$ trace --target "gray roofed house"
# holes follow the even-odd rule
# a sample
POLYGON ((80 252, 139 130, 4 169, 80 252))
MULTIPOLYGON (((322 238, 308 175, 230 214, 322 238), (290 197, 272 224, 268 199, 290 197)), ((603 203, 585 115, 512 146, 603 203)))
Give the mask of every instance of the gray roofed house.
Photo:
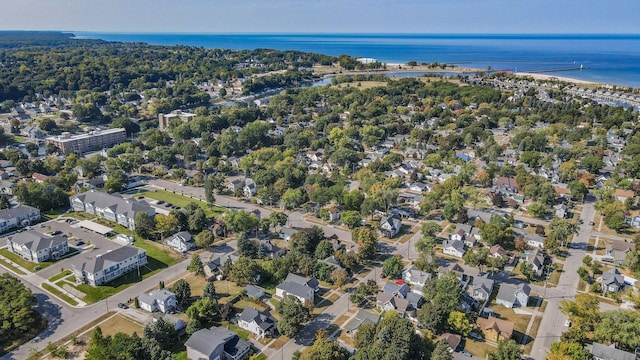
POLYGON ((390 295, 397 295, 403 298, 406 298, 407 296, 411 291, 410 287, 406 284, 398 284, 391 282, 387 282, 384 284, 383 291, 384 293, 390 295))
POLYGON ((363 309, 358 309, 355 318, 354 318, 344 326, 344 329, 348 335, 353 337, 356 333, 361 325, 366 324, 370 324, 377 325, 381 317, 378 314, 372 313, 363 309))
POLYGON ((465 253, 464 244, 462 241, 458 240, 448 240, 450 241, 446 241, 443 245, 443 253, 449 255, 456 257, 461 258, 463 257, 465 253))
POLYGON ((622 265, 625 261, 629 252, 633 251, 635 248, 635 244, 632 242, 623 241, 619 240, 612 240, 610 244, 606 245, 605 254, 613 258, 613 262, 618 265, 622 265))
POLYGON ((130 198, 126 199, 114 194, 110 194, 100 191, 91 190, 86 192, 75 195, 70 198, 71 206, 74 211, 80 211, 90 213, 117 223, 135 231, 135 216, 139 213, 145 213, 149 216, 155 216, 155 210, 144 201, 139 201, 130 198))
POLYGON ((489 211, 471 208, 467 210, 467 215, 469 219, 477 221, 477 220, 481 220, 486 223, 489 223, 493 215, 493 213, 489 211))
POLYGON ((192 334, 186 342, 185 345, 187 349, 187 358, 191 359, 222 360, 235 360, 243 358, 251 349, 251 344, 247 341, 240 338, 237 334, 227 329, 219 327, 199 330, 192 334))
POLYGON ((283 239, 288 242, 290 239, 291 235, 292 235, 298 231, 297 229, 287 227, 283 227, 280 232, 279 235, 280 238, 283 239))
POLYGON ((258 311, 257 309, 246 307, 238 318, 238 326, 253 333, 259 338, 263 338, 267 336, 271 336, 276 324, 276 320, 267 313, 258 311))
POLYGON ((391 238, 395 236, 400 232, 402 225, 402 221, 398 215, 394 214, 385 218, 380 221, 380 228, 383 234, 388 237, 391 238))
POLYGON ((607 271, 602 274, 601 284, 603 292, 618 292, 625 288, 624 276, 615 268, 612 269, 607 271))
POLYGON ((490 296, 492 292, 494 285, 494 281, 485 276, 478 276, 474 277, 472 287, 472 292, 471 296, 476 300, 483 301, 487 300, 490 296))
POLYGON ((532 234, 526 231, 516 230, 515 233, 516 237, 521 236, 523 237, 525 242, 531 247, 536 248, 540 248, 540 249, 544 248, 544 237, 540 236, 541 235, 532 234))
POLYGON ((396 311, 401 317, 405 317, 409 307, 409 301, 397 295, 393 295, 382 292, 379 292, 376 297, 376 306, 382 311, 396 311))
POLYGON ((424 299, 422 295, 414 292, 411 292, 406 295, 406 299, 409 303, 410 307, 414 308, 412 309, 417 309, 421 307, 424 302, 424 299))
POLYGON ((244 291, 246 296, 250 298, 260 299, 260 298, 264 297, 265 293, 265 289, 261 287, 255 285, 249 284, 250 285, 246 285, 244 291))
POLYGON ((167 245, 171 246, 175 250, 181 253, 184 253, 194 248, 195 246, 195 241, 191 234, 187 231, 181 231, 171 236, 167 241, 167 245))
POLYGON ((402 275, 403 280, 410 284, 414 286, 413 291, 415 292, 422 293, 422 289, 426 283, 428 281, 432 278, 432 274, 418 270, 415 266, 411 265, 408 269, 403 270, 402 275))
POLYGON ((72 264, 72 270, 75 276, 76 281, 89 284, 93 286, 105 284, 127 273, 147 264, 147 256, 145 250, 132 246, 127 245, 112 251, 90 257, 86 257, 72 264))
POLYGON ((218 274, 222 271, 222 264, 223 266, 222 260, 220 257, 216 257, 210 261, 206 262, 203 266, 204 275, 208 278, 210 278, 218 274))
POLYGON ((594 360, 635 360, 638 358, 636 354, 617 349, 614 345, 608 346, 600 343, 594 342, 592 345, 588 345, 587 348, 593 356, 594 360))
POLYGON ((37 209, 30 206, 24 205, 19 205, 10 209, 0 210, 0 232, 4 232, 12 228, 19 227, 27 226, 32 224, 40 219, 40 211, 37 209))
POLYGON ((138 296, 138 301, 140 308, 149 312, 154 312, 159 311, 163 313, 166 313, 176 309, 177 305, 177 300, 175 294, 165 289, 155 290, 148 293, 144 293, 138 296))
POLYGON ((308 287, 312 289, 316 292, 319 290, 319 283, 318 281, 315 277, 307 278, 293 273, 289 273, 286 278, 284 282, 291 282, 303 285, 308 287))
POLYGON ((530 288, 528 284, 511 285, 511 284, 502 283, 498 292, 496 299, 496 303, 504 306, 508 308, 512 308, 515 306, 520 306, 522 307, 527 306, 530 293, 530 288))
POLYGON ((538 248, 536 248, 532 251, 528 251, 526 258, 526 262, 532 265, 533 269, 538 277, 542 276, 544 269, 546 258, 545 254, 538 248))
POLYGON ((16 233, 6 238, 7 248, 12 252, 20 256, 25 259, 36 263, 53 259, 57 259, 69 252, 67 239, 61 235, 51 237, 40 233, 36 231, 30 230, 16 233))
POLYGON ((286 281, 276 286, 276 292, 275 296, 282 298, 288 295, 292 295, 296 297, 301 303, 305 304, 309 303, 313 303, 314 299, 314 290, 307 286, 298 283, 286 281))

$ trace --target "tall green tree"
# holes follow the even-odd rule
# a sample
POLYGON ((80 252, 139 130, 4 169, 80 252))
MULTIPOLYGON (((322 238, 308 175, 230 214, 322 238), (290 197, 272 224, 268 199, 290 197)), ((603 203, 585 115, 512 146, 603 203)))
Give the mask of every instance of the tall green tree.
POLYGON ((190 263, 188 267, 188 270, 193 273, 197 276, 205 274, 204 273, 203 264, 198 254, 194 254, 192 258, 190 263))
POLYGON ((507 340, 502 340, 498 342, 498 346, 497 351, 488 354, 489 360, 522 360, 523 351, 521 347, 513 340, 509 339, 507 340))
POLYGON ((350 355, 349 352, 335 341, 328 338, 321 338, 314 341, 313 345, 303 350, 300 356, 299 360, 348 360, 350 355))
POLYGON ((177 300, 180 305, 184 305, 186 300, 188 300, 191 296, 191 289, 190 285, 185 279, 180 279, 174 283, 169 289, 173 293, 176 295, 177 300))
POLYGON ((5 346, 16 340, 27 340, 22 337, 32 333, 35 329, 39 329, 44 324, 42 318, 39 313, 35 310, 36 300, 31 291, 19 280, 7 273, 0 275, 0 344, 5 346))
POLYGON ((309 309, 304 306, 299 300, 299 299, 292 295, 286 295, 278 305, 277 303, 276 310, 280 316, 280 320, 277 323, 278 332, 290 337, 294 337, 302 327, 302 325, 308 321, 310 317, 309 309))

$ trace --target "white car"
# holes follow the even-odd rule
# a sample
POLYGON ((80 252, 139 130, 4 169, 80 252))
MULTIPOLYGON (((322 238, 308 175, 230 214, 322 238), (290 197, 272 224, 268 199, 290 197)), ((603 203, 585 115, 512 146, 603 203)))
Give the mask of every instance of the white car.
POLYGON ((564 325, 566 327, 570 327, 571 325, 571 324, 570 320, 566 319, 568 320, 565 320, 564 325))

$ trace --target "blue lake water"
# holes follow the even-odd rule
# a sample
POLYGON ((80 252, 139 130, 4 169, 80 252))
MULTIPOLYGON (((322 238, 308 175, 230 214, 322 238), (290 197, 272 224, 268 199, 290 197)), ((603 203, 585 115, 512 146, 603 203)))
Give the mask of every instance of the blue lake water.
POLYGON ((440 35, 418 34, 150 34, 100 33, 76 32, 76 37, 125 42, 142 42, 158 45, 183 45, 213 48, 246 49, 266 48, 282 50, 297 50, 337 56, 343 54, 359 57, 368 57, 391 63, 405 63, 411 60, 422 62, 439 62, 483 69, 490 67, 495 70, 534 71, 584 67, 584 70, 552 71, 547 73, 590 81, 640 87, 640 35, 440 35))

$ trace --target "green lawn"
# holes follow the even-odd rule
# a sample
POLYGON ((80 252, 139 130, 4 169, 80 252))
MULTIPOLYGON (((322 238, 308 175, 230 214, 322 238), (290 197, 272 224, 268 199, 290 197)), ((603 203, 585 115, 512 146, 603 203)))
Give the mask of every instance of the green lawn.
POLYGON ((54 210, 43 212, 42 215, 50 219, 55 219, 59 216, 63 214, 68 210, 66 209, 61 209, 57 210, 54 210))
POLYGON ((87 295, 82 299, 88 303, 94 303, 105 299, 123 290, 128 287, 141 281, 168 267, 167 265, 148 255, 148 264, 140 268, 140 277, 137 271, 130 272, 119 278, 115 279, 106 285, 96 286, 95 287, 87 284, 82 284, 74 286, 74 287, 87 295))
POLYGON ((176 360, 188 360, 187 356, 187 352, 185 351, 181 351, 181 352, 173 354, 173 358, 176 360))
POLYGON ((78 305, 78 302, 68 296, 60 291, 56 288, 46 283, 43 283, 42 286, 44 289, 50 292, 69 304, 73 306, 78 305))
POLYGON ((148 198, 156 200, 161 200, 171 204, 179 206, 183 208, 187 206, 190 203, 195 203, 199 205, 204 211, 207 217, 211 218, 219 215, 225 211, 224 209, 219 207, 215 206, 210 207, 208 204, 197 199, 193 199, 185 196, 162 190, 157 190, 153 191, 148 191, 140 194, 148 198))
POLYGON ((231 324, 227 325, 230 327, 228 328, 238 334, 239 337, 246 340, 247 339, 248 339, 251 333, 249 331, 245 330, 234 324, 229 323, 231 324))
POLYGON ((0 259, 0 265, 1 265, 6 268, 7 268, 16 273, 22 275, 26 275, 25 273, 14 266, 7 262, 2 259, 0 259))
POLYGON ((112 228, 114 232, 134 237, 135 240, 133 245, 146 251, 148 257, 152 257, 168 266, 170 266, 178 262, 179 258, 178 254, 168 248, 163 248, 162 245, 149 240, 144 239, 130 230, 120 225, 107 220, 98 218, 93 221, 112 228))
POLYGON ((35 266, 39 266, 41 270, 54 264, 54 262, 47 262, 35 263, 28 261, 17 255, 6 249, 0 249, 0 254, 6 258, 22 267, 27 270, 31 272, 35 272, 35 266))
POLYGON ((70 270, 65 270, 59 273, 60 274, 55 275, 49 279, 50 282, 54 282, 64 277, 72 274, 72 271, 70 270))

